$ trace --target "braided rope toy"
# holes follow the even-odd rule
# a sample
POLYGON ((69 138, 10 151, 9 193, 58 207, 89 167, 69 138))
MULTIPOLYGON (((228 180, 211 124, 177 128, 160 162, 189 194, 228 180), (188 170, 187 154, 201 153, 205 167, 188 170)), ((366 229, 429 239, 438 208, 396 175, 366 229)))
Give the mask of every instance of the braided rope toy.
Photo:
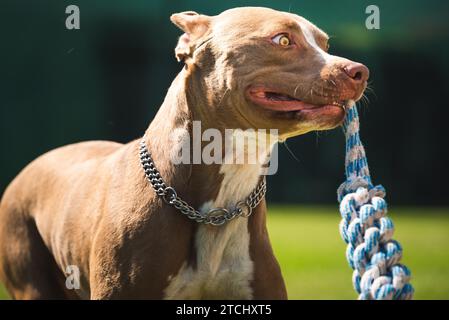
POLYGON ((373 186, 370 175, 365 151, 359 136, 359 119, 356 104, 348 110, 343 126, 346 139, 346 153, 345 166, 346 180, 337 190, 342 219, 339 226, 341 236, 347 244, 346 257, 350 266, 354 270, 352 279, 354 288, 359 295, 358 300, 405 300, 412 299, 414 290, 410 283, 410 270, 399 262, 402 256, 402 249, 399 243, 392 239, 394 228, 392 221, 386 216, 387 210, 387 204, 384 198, 385 190, 381 185, 373 186))

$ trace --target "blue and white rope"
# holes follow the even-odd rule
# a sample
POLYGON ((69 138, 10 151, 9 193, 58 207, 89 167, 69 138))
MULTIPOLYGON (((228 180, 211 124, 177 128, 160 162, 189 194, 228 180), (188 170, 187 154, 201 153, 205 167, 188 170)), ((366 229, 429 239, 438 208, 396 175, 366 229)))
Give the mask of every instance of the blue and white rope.
POLYGON ((407 267, 399 263, 402 256, 402 248, 398 242, 392 239, 394 228, 392 221, 387 216, 387 204, 384 198, 385 190, 381 185, 373 186, 370 175, 364 148, 360 139, 359 130, 359 121, 356 104, 347 111, 343 127, 346 138, 346 157, 345 161, 346 181, 338 188, 338 197, 342 219, 339 226, 341 236, 347 244, 346 256, 349 264, 353 270, 353 285, 361 300, 387 300, 398 299, 405 300, 412 299, 414 290, 410 283, 410 272, 407 267))

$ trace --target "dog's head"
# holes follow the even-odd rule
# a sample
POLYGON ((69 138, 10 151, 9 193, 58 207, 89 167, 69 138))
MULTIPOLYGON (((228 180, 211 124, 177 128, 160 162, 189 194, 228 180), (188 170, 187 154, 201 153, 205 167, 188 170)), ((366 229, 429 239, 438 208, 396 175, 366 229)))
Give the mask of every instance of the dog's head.
POLYGON ((232 119, 243 119, 248 127, 257 128, 277 128, 281 139, 315 130, 324 130, 333 128, 340 124, 344 118, 346 106, 361 98, 366 87, 369 71, 364 65, 328 53, 328 36, 309 21, 297 15, 265 8, 235 8, 214 16, 200 15, 194 12, 186 12, 172 15, 171 20, 185 32, 181 37, 175 50, 177 58, 185 61, 186 67, 201 71, 202 86, 208 91, 208 100, 217 108, 216 112, 222 113, 225 105, 226 112, 233 115, 232 119))

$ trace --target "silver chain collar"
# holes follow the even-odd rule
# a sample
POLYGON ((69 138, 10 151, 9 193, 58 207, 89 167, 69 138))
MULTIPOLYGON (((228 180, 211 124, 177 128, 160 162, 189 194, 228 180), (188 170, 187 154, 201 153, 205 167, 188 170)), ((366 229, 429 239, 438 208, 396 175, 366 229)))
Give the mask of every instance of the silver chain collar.
POLYGON ((222 225, 226 222, 240 216, 245 217, 249 217, 253 211, 265 196, 266 192, 266 181, 264 177, 254 190, 250 194, 246 200, 237 202, 234 209, 230 211, 225 208, 214 208, 205 213, 202 213, 196 210, 178 196, 174 188, 166 185, 159 172, 156 168, 152 158, 145 144, 145 139, 141 139, 139 153, 140 157, 140 161, 145 173, 147 179, 151 184, 157 195, 162 198, 164 202, 174 207, 189 218, 199 223, 210 224, 216 226, 222 225))

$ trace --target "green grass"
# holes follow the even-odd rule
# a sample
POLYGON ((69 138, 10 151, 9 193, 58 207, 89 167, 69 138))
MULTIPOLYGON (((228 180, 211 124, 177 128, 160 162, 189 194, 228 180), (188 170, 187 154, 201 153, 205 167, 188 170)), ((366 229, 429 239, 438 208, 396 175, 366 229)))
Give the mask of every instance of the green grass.
MULTIPOLYGON (((354 299, 356 295, 351 285, 351 271, 345 260, 345 246, 338 233, 339 214, 336 207, 270 206, 268 218, 269 231, 273 247, 282 269, 290 299, 354 299)), ((396 227, 395 239, 399 240, 404 249, 403 261, 412 271, 415 299, 449 299, 449 209, 427 209, 398 208, 389 213, 396 227)), ((8 298, 6 291, 0 286, 0 298, 8 298)))
MULTIPOLYGON (((345 245, 338 233, 339 214, 336 208, 302 207, 269 207, 268 225, 273 247, 282 269, 290 299, 354 299, 356 296, 351 283, 351 271, 345 259, 345 245)), ((400 242, 404 249, 402 262, 412 270, 412 283, 415 288, 415 299, 449 299, 449 210, 437 209, 403 209, 394 209, 389 215, 395 224, 395 233, 394 238, 400 242)))

